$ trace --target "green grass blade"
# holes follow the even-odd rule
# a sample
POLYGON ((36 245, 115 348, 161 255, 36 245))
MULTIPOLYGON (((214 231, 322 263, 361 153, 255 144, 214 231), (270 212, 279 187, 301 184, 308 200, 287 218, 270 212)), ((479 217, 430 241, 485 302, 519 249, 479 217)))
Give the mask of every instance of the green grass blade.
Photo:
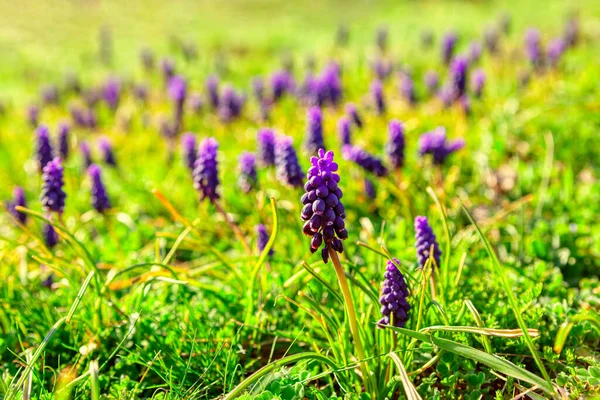
POLYGON ((392 352, 387 355, 390 357, 396 365, 399 373, 399 377, 402 383, 405 393, 408 400, 418 400, 422 399, 415 387, 411 381, 401 360, 397 354, 392 352))
POLYGON ((553 348, 556 353, 559 354, 561 353, 567 338, 570 332, 574 325, 580 322, 586 321, 590 322, 595 329, 600 333, 600 318, 596 315, 589 313, 581 313, 571 318, 566 320, 560 327, 556 335, 554 344, 553 348))

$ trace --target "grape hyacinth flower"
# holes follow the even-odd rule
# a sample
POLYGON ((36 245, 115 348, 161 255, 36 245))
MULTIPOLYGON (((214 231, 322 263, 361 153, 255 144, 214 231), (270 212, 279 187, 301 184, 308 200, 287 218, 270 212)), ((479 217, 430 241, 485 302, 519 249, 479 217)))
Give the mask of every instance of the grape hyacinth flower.
POLYGON ((343 116, 337 121, 338 134, 340 138, 342 145, 350 145, 351 143, 351 139, 350 122, 348 118, 348 117, 343 116))
POLYGON ((92 164, 88 169, 88 174, 90 178, 91 182, 91 203, 95 210, 102 214, 107 210, 111 208, 111 204, 106 192, 104 184, 102 180, 101 169, 98 165, 92 164))
POLYGON ((469 51, 469 63, 474 64, 475 64, 480 61, 482 51, 482 47, 480 42, 476 41, 475 41, 470 44, 469 51))
POLYGON ((419 140, 419 151, 421 155, 431 154, 433 158, 433 163, 437 165, 443 165, 447 157, 464 146, 464 140, 460 139, 453 141, 448 141, 446 137, 446 131, 444 127, 439 127, 434 130, 426 133, 421 136, 419 140))
POLYGON ((216 76, 212 75, 207 78, 206 83, 206 88, 211 107, 217 109, 219 105, 219 81, 216 76))
POLYGON ((70 128, 67 123, 61 123, 58 127, 58 144, 60 157, 64 160, 67 160, 69 155, 69 138, 70 128))
POLYGON ((359 129, 362 128, 363 123, 358 113, 357 106, 353 103, 347 103, 345 106, 345 113, 359 129))
POLYGON ((409 312, 411 308, 407 300, 409 293, 404 277, 398 268, 399 260, 398 259, 388 260, 380 299, 382 317, 378 322, 379 328, 382 325, 387 326, 404 327, 409 317, 409 312))
MULTIPOLYGON (((259 224, 256 226, 257 240, 257 248, 260 254, 264 250, 269 240, 269 235, 267 232, 266 228, 263 224, 259 224)), ((271 248, 268 253, 269 258, 270 257, 272 256, 274 252, 272 248, 271 248)))
POLYGON ((285 70, 281 70, 273 73, 270 78, 271 82, 272 98, 273 102, 277 102, 285 95, 289 93, 293 93, 295 89, 295 82, 293 77, 289 71, 285 70))
POLYGON ((385 60, 380 58, 375 61, 372 65, 373 70, 377 79, 384 81, 390 76, 393 70, 393 67, 391 62, 385 60))
MULTIPOLYGON (((433 246, 433 258, 435 262, 435 266, 440 267, 440 262, 441 252, 435 235, 430 225, 429 225, 427 217, 421 216, 417 216, 414 221, 415 233, 415 245, 419 264, 422 269, 430 257, 432 248, 433 246)), ((433 264, 431 268, 435 268, 433 264)))
POLYGON ((427 71, 424 78, 425 84, 426 87, 430 94, 436 93, 439 87, 439 79, 438 74, 434 71, 427 71))
POLYGON ((306 191, 301 200, 303 207, 301 213, 301 219, 306 222, 303 227, 303 234, 312 237, 309 250, 314 253, 325 243, 321 253, 323 261, 327 263, 329 259, 328 247, 330 246, 339 253, 343 252, 342 241, 348 238, 348 233, 346 229, 344 220, 346 216, 344 207, 340 200, 343 194, 339 187, 340 177, 336 172, 339 165, 333 161, 334 153, 330 151, 326 152, 322 149, 318 149, 318 157, 311 157, 311 166, 307 173, 307 181, 304 187, 306 191))
POLYGON ((480 98, 482 95, 484 86, 485 86, 486 77, 485 73, 482 69, 478 69, 473 72, 472 79, 473 93, 476 98, 480 98))
POLYGON ((176 133, 180 131, 182 124, 183 120, 184 104, 186 98, 187 90, 187 84, 184 78, 178 75, 174 75, 169 79, 168 84, 168 93, 169 97, 174 103, 174 115, 175 129, 176 133))
POLYGON ((244 193, 248 193, 255 189, 257 185, 258 180, 257 176, 256 163, 256 159, 253 153, 247 152, 243 152, 239 158, 239 170, 238 185, 244 193))
POLYGON ((448 65, 452 59, 454 55, 455 48, 457 40, 457 35, 453 32, 447 32, 443 38, 442 43, 442 57, 444 64, 448 65))
POLYGON ((463 114, 467 116, 471 114, 471 102, 469 96, 465 94, 465 95, 460 97, 458 100, 458 104, 463 113, 463 114))
POLYGON ((541 35, 538 29, 534 28, 531 28, 527 30, 525 37, 525 46, 526 54, 529 60, 533 66, 537 68, 541 66, 542 58, 541 35))
POLYGON ((451 106, 454 100, 455 96, 454 91, 452 86, 448 84, 446 84, 439 90, 438 95, 439 99, 441 100, 444 106, 444 108, 447 108, 451 106))
POLYGON ((262 128, 258 130, 257 139, 258 147, 257 151, 259 163, 263 166, 270 166, 275 165, 275 146, 276 140, 275 135, 273 130, 269 128, 262 128))
POLYGON ((44 125, 40 125, 36 130, 37 143, 36 154, 36 158, 38 162, 38 166, 41 173, 44 168, 53 158, 53 150, 50 142, 49 131, 48 127, 44 125))
POLYGON ((196 160, 194 166, 193 176, 194 180, 194 188, 199 192, 200 200, 208 199, 212 202, 220 198, 217 191, 219 183, 218 172, 218 166, 217 153, 219 144, 216 139, 210 137, 200 141, 196 160))
POLYGON ((382 81, 376 80, 372 83, 370 88, 376 110, 379 115, 384 114, 386 110, 386 106, 384 98, 383 88, 382 81))
POLYGON ((192 93, 189 97, 188 103, 190 108, 194 114, 199 115, 202 110, 204 103, 204 101, 202 97, 199 93, 192 93))
POLYGON ((374 184, 373 181, 365 177, 364 182, 364 187, 365 193, 369 199, 373 199, 372 200, 376 198, 376 189, 374 184))
POLYGON ((452 62, 450 68, 450 79, 455 100, 461 97, 465 94, 466 90, 468 75, 468 60, 462 56, 457 56, 452 62))
POLYGON ((547 56, 549 64, 554 67, 558 65, 561 58, 566 49, 566 45, 564 40, 560 38, 552 40, 547 47, 547 56))
POLYGON ((182 157, 188 169, 189 169, 193 172, 194 168, 194 164, 196 160, 196 138, 194 134, 190 132, 183 134, 181 140, 182 157))
POLYGON ((138 83, 134 85, 133 90, 133 94, 136 99, 143 103, 144 103, 148 100, 149 90, 147 85, 143 83, 138 83))
POLYGON ((140 59, 143 66, 146 71, 150 71, 154 69, 154 56, 150 48, 145 48, 141 50, 140 55, 140 59))
POLYGON ((110 166, 116 167, 117 163, 115 158, 111 142, 106 138, 101 138, 99 141, 99 147, 103 154, 103 159, 106 164, 110 166))
POLYGON ((162 73, 164 81, 168 83, 168 82, 173 75, 174 77, 175 71, 174 61, 168 58, 163 58, 160 63, 160 69, 162 73))
POLYGON ((42 101, 43 103, 48 105, 53 104, 58 104, 59 102, 59 91, 57 86, 55 85, 48 85, 44 87, 43 87, 41 91, 41 95, 42 101))
POLYGON ((10 213, 20 224, 25 225, 27 221, 27 214, 16 210, 16 206, 26 207, 26 200, 25 196, 24 191, 21 187, 18 186, 13 189, 13 200, 7 204, 7 208, 10 213))
POLYGON ((408 74, 404 73, 401 76, 400 87, 400 91, 402 96, 412 107, 416 102, 416 96, 413 81, 411 77, 408 74))
POLYGON ((401 168, 404 164, 404 157, 405 145, 404 130, 400 121, 396 120, 391 120, 388 125, 389 140, 386 145, 386 151, 392 168, 397 169, 401 168))
POLYGON ((40 107, 37 105, 30 105, 27 109, 26 111, 27 119, 30 125, 33 127, 37 126, 39 121, 40 107))
POLYGON ((112 110, 116 110, 118 106, 120 99, 121 89, 121 85, 119 81, 115 78, 109 78, 105 84, 103 88, 102 96, 104 100, 112 110))
POLYGON ((51 224, 45 224, 42 229, 42 232, 45 244, 47 248, 51 249, 57 245, 59 240, 59 237, 57 233, 51 224))
POLYGON ((307 122, 306 135, 305 146, 308 151, 312 153, 316 153, 320 148, 324 148, 323 129, 322 124, 323 120, 321 109, 315 106, 308 109, 307 114, 307 122))
POLYGON ((44 166, 42 178, 43 181, 40 200, 44 211, 55 212, 61 215, 64 209, 66 195, 63 189, 64 184, 63 169, 61 159, 57 157, 44 166))
POLYGON ((367 171, 368 171, 379 177, 386 176, 388 171, 381 160, 373 155, 370 154, 360 146, 356 145, 353 146, 347 145, 342 148, 343 159, 352 161, 367 171))
POLYGON ((304 174, 298 161, 297 154, 293 146, 293 142, 291 137, 282 135, 276 138, 275 147, 275 162, 277 179, 292 187, 302 187, 302 177, 304 174))
POLYGON ((242 111, 243 106, 245 101, 245 97, 240 93, 236 92, 232 86, 228 85, 224 87, 222 95, 219 101, 218 112, 221 121, 228 122, 240 116, 242 111))
POLYGON ((84 161, 84 165, 86 169, 92 164, 90 147, 88 143, 84 141, 80 145, 80 150, 83 156, 84 161))
POLYGON ((264 99, 265 86, 263 78, 261 76, 257 76, 252 79, 251 87, 252 85, 252 91, 257 100, 258 100, 261 104, 264 99))

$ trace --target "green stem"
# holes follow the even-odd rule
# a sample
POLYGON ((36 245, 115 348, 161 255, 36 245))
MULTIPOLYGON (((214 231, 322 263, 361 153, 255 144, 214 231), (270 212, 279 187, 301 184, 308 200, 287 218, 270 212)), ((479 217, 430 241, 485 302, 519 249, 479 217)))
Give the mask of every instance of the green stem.
POLYGON ((367 389, 371 377, 368 366, 365 361, 366 359, 358 327, 354 303, 345 274, 338 256, 335 250, 328 244, 327 246, 330 258, 331 258, 339 283, 341 289, 349 319, 351 332, 353 336, 357 355, 359 359, 361 371, 363 375, 363 383, 367 389))

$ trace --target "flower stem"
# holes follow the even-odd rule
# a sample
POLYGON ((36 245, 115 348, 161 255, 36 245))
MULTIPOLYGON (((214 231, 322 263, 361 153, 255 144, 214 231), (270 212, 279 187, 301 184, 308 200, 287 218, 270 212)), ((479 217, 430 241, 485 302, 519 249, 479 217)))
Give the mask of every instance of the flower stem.
POLYGON ((252 251, 239 227, 232 221, 227 213, 220 204, 217 200, 213 200, 212 202, 217 210, 218 212, 222 214, 225 220, 232 230, 237 238, 242 244, 247 254, 252 255, 252 251))
POLYGON ((371 376, 367 365, 365 361, 366 359, 358 327, 355 309, 353 301, 345 274, 338 256, 335 250, 328 243, 327 248, 335 270, 343 296, 350 324, 351 332, 353 336, 357 355, 359 359, 363 380, 365 387, 368 387, 369 379, 371 376))

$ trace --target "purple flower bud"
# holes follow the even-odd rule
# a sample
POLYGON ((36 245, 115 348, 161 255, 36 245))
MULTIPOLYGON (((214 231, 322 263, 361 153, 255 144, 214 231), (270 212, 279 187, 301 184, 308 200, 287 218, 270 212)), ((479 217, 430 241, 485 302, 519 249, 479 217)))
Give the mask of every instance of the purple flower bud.
POLYGON ((347 145, 342 148, 342 154, 344 159, 349 160, 354 162, 366 170, 370 172, 379 177, 386 176, 388 171, 383 164, 382 161, 373 155, 370 154, 361 147, 357 145, 351 146, 352 145, 347 145))
POLYGON ((134 97, 138 100, 144 103, 148 100, 149 89, 147 85, 143 83, 138 83, 134 85, 133 91, 134 97))
POLYGON ((243 192, 248 193, 255 189, 257 185, 258 180, 256 168, 256 160, 254 154, 248 152, 244 152, 239 156, 239 160, 238 169, 239 167, 238 185, 243 192))
POLYGON ((551 66, 556 67, 559 63, 562 56, 566 49, 566 45, 564 40, 560 38, 552 40, 547 47, 547 55, 548 61, 551 66))
POLYGON ((218 113, 221 121, 228 122, 240 116, 242 111, 243 106, 245 102, 245 98, 243 94, 239 93, 233 89, 230 85, 224 87, 220 100, 218 108, 218 113))
POLYGON ((427 72, 424 79, 425 81, 425 85, 430 94, 436 93, 439 87, 439 79, 438 74, 434 71, 427 71, 427 72))
POLYGON ((104 184, 102 180, 101 169, 98 165, 92 164, 88 169, 88 174, 90 178, 91 182, 91 201, 92 205, 98 212, 103 214, 105 211, 111 208, 111 204, 106 192, 104 184))
POLYGON ((47 163, 43 170, 42 180, 43 181, 40 199, 44 210, 61 214, 64 210, 66 194, 63 190, 64 183, 63 174, 63 169, 61 159, 58 157, 47 163))
POLYGON ((483 89, 485 85, 486 77, 485 73, 482 69, 478 69, 473 72, 472 79, 473 93, 476 98, 480 98, 483 92, 483 89))
POLYGON ((215 138, 210 137, 201 141, 198 149, 197 158, 194 165, 193 178, 194 176, 194 188, 199 192, 200 202, 206 198, 212 201, 219 199, 220 197, 217 191, 219 183, 218 172, 218 166, 217 153, 219 145, 215 138))
POLYGON ((275 135, 272 129, 268 128, 261 128, 258 132, 257 139, 258 147, 257 151, 259 163, 263 166, 270 166, 275 165, 275 135))
POLYGON ((274 102, 278 101, 286 94, 295 92, 295 82, 293 77, 290 72, 284 70, 280 70, 272 74, 270 80, 271 80, 272 98, 274 102))
POLYGON ((415 246, 420 267, 423 268, 430 257, 431 251, 433 246, 433 257, 435 261, 435 267, 433 264, 431 268, 440 267, 440 260, 441 252, 434 233, 428 222, 427 217, 421 216, 417 216, 414 221, 415 233, 415 246))
POLYGON ((304 234, 311 237, 310 252, 315 253, 325 241, 324 251, 322 249, 322 259, 326 264, 328 260, 327 246, 330 246, 339 253, 343 252, 342 241, 349 237, 345 225, 345 211, 341 202, 342 192, 338 185, 341 177, 336 173, 339 165, 333 159, 334 155, 332 151, 326 152, 322 149, 318 149, 318 157, 311 157, 311 166, 307 174, 307 181, 304 187, 306 191, 301 200, 304 206, 300 216, 305 223, 303 229, 304 234))
POLYGON ((208 77, 206 81, 206 88, 208 96, 211 106, 215 109, 217 109, 219 105, 219 81, 217 77, 213 75, 208 77))
POLYGON ((184 78, 178 75, 174 75, 169 79, 168 84, 168 92, 169 98, 173 101, 174 105, 174 111, 175 133, 179 132, 182 128, 183 120, 184 104, 187 92, 187 86, 186 82, 184 78))
POLYGON ((70 109, 71 117, 77 126, 85 128, 95 128, 97 124, 97 120, 93 110, 89 109, 84 109, 77 106, 71 106, 70 109))
POLYGON ((59 102, 59 91, 57 86, 55 85, 48 85, 44 87, 43 87, 41 91, 41 95, 42 101, 43 103, 48 105, 51 104, 58 104, 59 102))
POLYGON ((493 27, 488 27, 490 28, 487 28, 484 34, 484 40, 486 48, 489 53, 493 55, 497 54, 498 50, 498 34, 497 30, 493 27))
POLYGON ((340 138, 342 145, 350 145, 351 143, 350 120, 346 117, 344 116, 339 118, 337 125, 338 130, 338 134, 340 138))
POLYGON ((338 64, 334 63, 330 63, 323 70, 320 75, 316 77, 311 74, 308 74, 303 85, 302 94, 306 104, 314 106, 334 105, 334 106, 338 105, 342 95, 342 87, 340 75, 340 68, 338 64))
POLYGON ((49 249, 51 249, 56 246, 57 243, 58 245, 59 237, 53 226, 49 224, 45 224, 42 229, 42 232, 45 244, 49 249))
POLYGON ((84 165, 86 169, 92 164, 90 147, 88 143, 84 141, 80 145, 80 150, 82 154, 84 162, 84 165))
POLYGON ((60 157, 64 160, 67 160, 69 155, 69 140, 70 126, 66 123, 61 123, 58 127, 58 144, 60 157))
POLYGON ((290 136, 277 136, 275 143, 275 162, 277 177, 278 180, 292 187, 298 187, 302 186, 302 181, 303 171, 298 161, 297 154, 293 146, 292 139, 290 136))
POLYGON ((364 182, 364 186, 365 192, 369 199, 375 199, 376 197, 376 189, 373 181, 365 177, 364 182))
POLYGON ((168 119, 167 118, 163 118, 160 123, 160 132, 163 137, 168 138, 173 138, 176 136, 177 132, 177 124, 172 122, 168 119))
POLYGON ((409 313, 411 308, 407 300, 409 293, 404 277, 397 267, 401 263, 396 259, 388 260, 380 299, 382 318, 378 321, 378 325, 383 325, 399 327, 404 327, 409 317, 409 313))
POLYGON ((204 101, 202 97, 199 93, 194 93, 190 95, 188 103, 190 108, 195 115, 199 114, 202 110, 204 103, 204 101))
POLYGON ((455 48, 457 40, 457 35, 453 32, 447 32, 443 38, 442 43, 442 57, 444 64, 448 65, 452 59, 454 55, 455 48))
POLYGON ((482 47, 480 42, 476 41, 475 41, 470 44, 469 49, 469 63, 474 64, 475 64, 480 61, 482 51, 482 47))
POLYGON ((146 71, 150 71, 154 69, 154 56, 151 49, 147 48, 145 48, 141 50, 140 55, 140 59, 143 66, 146 71))
POLYGON ((375 106, 376 110, 379 115, 384 114, 386 110, 386 106, 384 98, 383 87, 381 81, 375 79, 371 85, 370 90, 373 98, 373 102, 375 106))
POLYGON ((416 102, 416 96, 413 81, 411 77, 407 74, 403 73, 401 75, 400 88, 400 92, 402 96, 410 105, 414 105, 416 102))
POLYGON ((469 96, 465 94, 458 99, 458 103, 463 113, 467 116, 471 114, 471 104, 469 96))
POLYGON ((388 156, 391 166, 395 169, 401 168, 404 164, 404 155, 405 145, 404 130, 402 125, 400 121, 396 120, 391 120, 388 125, 389 139, 386 145, 386 152, 388 156))
POLYGON ((459 98, 465 94, 468 76, 468 60, 462 56, 457 56, 452 62, 450 68, 450 80, 454 94, 455 99, 459 98))
POLYGON ((31 126, 34 127, 38 125, 40 111, 40 107, 37 105, 31 105, 26 109, 27 119, 28 121, 31 126))
POLYGON ((111 142, 106 138, 101 138, 99 141, 99 145, 100 149, 103 154, 103 159, 104 161, 107 165, 115 167, 117 165, 113 150, 113 148, 111 142))
POLYGON ((103 97, 103 90, 99 88, 89 88, 83 93, 83 97, 88 107, 91 108, 95 107, 100 101, 103 97))
MULTIPOLYGON (((263 224, 259 224, 256 226, 257 240, 257 248, 260 254, 261 253, 262 253, 268 242, 270 237, 266 230, 265 226, 263 224)), ((268 256, 270 257, 272 256, 274 252, 272 248, 269 251, 268 256)))
POLYGON ((42 172, 44 167, 53 159, 53 150, 50 142, 49 131, 48 127, 44 125, 40 125, 36 130, 37 145, 36 146, 36 156, 38 163, 39 170, 42 172))
POLYGON ((168 58, 163 58, 160 63, 160 69, 162 73, 164 81, 167 82, 169 81, 171 77, 175 74, 175 66, 173 60, 172 60, 168 58))
POLYGON ((181 140, 182 157, 184 161, 186 166, 193 172, 194 168, 194 164, 196 160, 196 138, 194 134, 190 132, 183 134, 181 140))
POLYGON ((531 28, 527 30, 525 37, 525 48, 526 54, 529 60, 533 66, 537 68, 541 66, 542 59, 543 53, 541 42, 541 35, 538 29, 534 28, 531 28))
POLYGON ((308 151, 312 153, 316 153, 320 148, 324 148, 324 144, 322 122, 322 113, 320 107, 310 107, 307 112, 307 126, 306 135, 305 146, 308 151))
POLYGON ((464 140, 460 139, 451 142, 447 141, 445 128, 439 127, 434 130, 426 133, 421 136, 419 140, 419 151, 422 157, 427 154, 432 154, 434 164, 438 165, 442 165, 450 154, 464 147, 464 140))
POLYGON ((391 74, 393 70, 393 66, 391 62, 384 59, 378 58, 372 65, 372 70, 374 71, 376 78, 382 81, 386 80, 391 74))
POLYGON ((103 97, 105 101, 112 110, 116 110, 118 106, 120 99, 121 89, 121 85, 119 81, 114 78, 109 78, 105 84, 103 90, 103 97))
POLYGON ((455 94, 452 86, 447 84, 446 84, 439 90, 438 95, 439 99, 441 100, 445 108, 447 108, 451 106, 454 100, 455 96, 455 94))
POLYGON ((345 112, 346 114, 356 126, 360 129, 363 125, 362 120, 359 115, 355 104, 353 103, 347 103, 345 106, 345 112))
POLYGON ((259 102, 262 102, 264 98, 265 85, 262 77, 258 76, 257 76, 252 79, 252 91, 254 95, 259 102))
POLYGON ((7 204, 7 208, 11 215, 23 225, 25 225, 27 221, 27 214, 16 210, 16 206, 26 207, 26 201, 24 192, 22 188, 17 186, 13 191, 13 200, 7 204))

